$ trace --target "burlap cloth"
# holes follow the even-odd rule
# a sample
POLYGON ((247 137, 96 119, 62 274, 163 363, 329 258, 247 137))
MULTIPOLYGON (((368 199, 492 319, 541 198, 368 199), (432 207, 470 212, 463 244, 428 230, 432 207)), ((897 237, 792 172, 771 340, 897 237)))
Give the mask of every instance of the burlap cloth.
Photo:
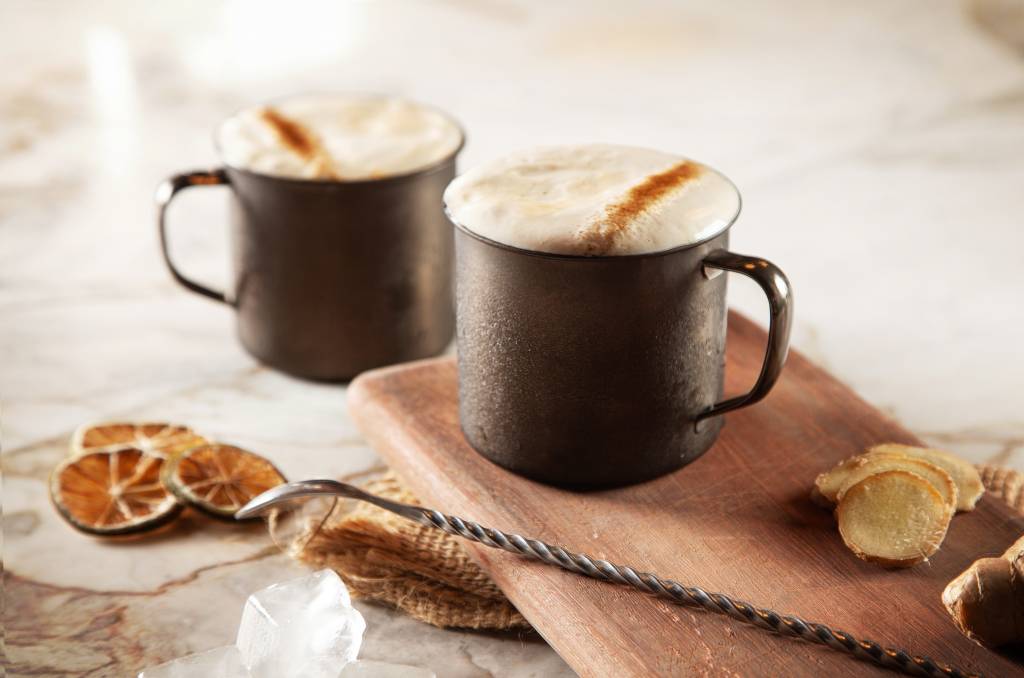
MULTIPOLYGON (((392 606, 419 620, 440 627, 505 630, 530 628, 529 624, 484 572, 468 557, 458 539, 436 530, 414 524, 368 504, 360 502, 345 505, 343 510, 335 510, 312 536, 305 535, 302 548, 293 549, 292 554, 302 561, 335 570, 343 579, 354 596, 392 606)), ((996 466, 978 465, 986 488, 1018 511, 1024 511, 1024 473, 996 466)), ((362 484, 367 491, 396 501, 418 504, 417 499, 400 483, 391 471, 362 484)))

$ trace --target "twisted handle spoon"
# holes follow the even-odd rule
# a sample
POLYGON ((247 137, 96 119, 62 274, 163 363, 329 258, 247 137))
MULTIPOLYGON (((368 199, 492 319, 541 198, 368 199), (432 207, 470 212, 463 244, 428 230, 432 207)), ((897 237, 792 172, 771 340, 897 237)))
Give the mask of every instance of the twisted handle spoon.
POLYGON ((396 502, 366 492, 349 484, 331 480, 309 480, 280 485, 255 497, 234 515, 238 519, 254 517, 274 505, 298 498, 317 495, 339 496, 370 503, 416 523, 495 548, 542 561, 584 576, 624 585, 685 605, 692 605, 785 635, 795 636, 907 674, 953 678, 974 678, 978 676, 951 665, 939 663, 926 656, 913 655, 902 649, 884 647, 871 640, 862 640, 823 624, 806 621, 796 616, 786 615, 717 593, 709 592, 649 573, 577 553, 533 539, 503 532, 433 510, 396 502))

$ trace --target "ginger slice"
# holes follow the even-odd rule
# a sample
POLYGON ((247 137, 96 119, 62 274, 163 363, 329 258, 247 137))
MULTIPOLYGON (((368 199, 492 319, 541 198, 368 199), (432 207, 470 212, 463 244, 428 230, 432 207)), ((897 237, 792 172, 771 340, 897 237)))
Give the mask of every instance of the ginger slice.
POLYGON ((958 490, 950 474, 943 469, 922 459, 903 456, 878 455, 865 458, 863 462, 848 470, 832 499, 840 502, 844 494, 849 488, 871 475, 890 470, 904 470, 915 474, 927 480, 939 493, 950 510, 955 511, 958 500, 958 490))
MULTIPOLYGON (((839 494, 849 478, 872 459, 866 454, 862 453, 858 455, 845 459, 829 470, 818 475, 815 480, 815 485, 810 496, 814 502, 826 508, 831 508, 838 500, 839 494)), ((907 455, 897 452, 879 452, 871 456, 878 458, 887 457, 898 459, 909 459, 907 455)))
POLYGON ((811 493, 811 499, 817 504, 826 508, 830 508, 835 504, 839 489, 842 487, 843 481, 857 466, 864 463, 863 455, 858 455, 841 461, 828 471, 819 474, 816 478, 811 493))
POLYGON ((845 543, 859 558, 891 567, 908 567, 924 560, 937 551, 943 540, 954 511, 944 502, 941 494, 926 480, 920 476, 905 470, 888 470, 868 476, 848 489, 843 495, 836 510, 839 531, 845 543))
POLYGON ((984 486, 977 470, 968 462, 948 452, 942 450, 892 443, 888 443, 871 447, 864 456, 900 454, 924 460, 947 471, 957 486, 958 492, 957 509, 963 511, 971 511, 984 492, 984 486))
POLYGON ((1024 535, 999 558, 981 558, 949 583, 942 594, 942 601, 954 622, 964 635, 980 644, 992 647, 1015 645, 1024 645, 1024 535))

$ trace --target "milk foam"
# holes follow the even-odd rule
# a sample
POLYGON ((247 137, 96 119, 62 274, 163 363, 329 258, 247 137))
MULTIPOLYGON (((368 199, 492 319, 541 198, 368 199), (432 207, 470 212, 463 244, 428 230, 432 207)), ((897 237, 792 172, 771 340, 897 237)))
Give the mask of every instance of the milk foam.
POLYGON ((328 180, 353 180, 379 178, 410 173, 438 162, 453 154, 462 142, 462 134, 457 124, 441 112, 409 101, 391 97, 364 95, 313 95, 292 98, 272 104, 245 109, 222 123, 217 134, 218 145, 226 164, 260 173, 293 178, 328 180))
POLYGON ((474 168, 454 180, 444 194, 445 207, 454 222, 488 239, 522 249, 552 253, 591 256, 626 255, 656 252, 698 242, 720 233, 737 217, 741 205, 738 191, 726 177, 711 168, 679 156, 643 148, 609 145, 581 145, 541 148, 516 153, 474 168))

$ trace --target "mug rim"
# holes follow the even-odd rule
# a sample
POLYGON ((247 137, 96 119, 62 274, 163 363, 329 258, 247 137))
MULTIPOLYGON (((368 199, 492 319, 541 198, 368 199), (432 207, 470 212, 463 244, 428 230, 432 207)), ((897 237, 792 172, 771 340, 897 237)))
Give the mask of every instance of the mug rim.
POLYGON ((738 219, 742 211, 743 199, 737 187, 727 176, 715 170, 731 184, 736 192, 738 202, 736 212, 720 229, 696 241, 663 250, 623 255, 593 255, 558 253, 526 249, 497 241, 477 233, 454 219, 446 202, 443 202, 444 213, 455 229, 485 244, 515 254, 557 260, 584 261, 593 261, 597 262, 619 260, 631 261, 661 257, 696 248, 709 242, 728 232, 738 219))
POLYGON ((446 110, 431 104, 427 104, 411 98, 379 92, 361 91, 334 92, 316 91, 306 91, 274 97, 238 108, 215 125, 212 132, 214 148, 222 165, 226 168, 249 176, 273 180, 303 186, 321 186, 325 187, 366 185, 402 181, 435 171, 450 163, 465 147, 468 136, 462 123, 446 110), (220 130, 228 120, 251 108, 305 97, 346 95, 347 96, 396 100, 414 104, 422 108, 436 112, 453 124, 460 136, 459 143, 451 152, 435 162, 407 172, 377 177, 354 179, 312 179, 277 175, 238 166, 227 161, 220 144, 220 130))

